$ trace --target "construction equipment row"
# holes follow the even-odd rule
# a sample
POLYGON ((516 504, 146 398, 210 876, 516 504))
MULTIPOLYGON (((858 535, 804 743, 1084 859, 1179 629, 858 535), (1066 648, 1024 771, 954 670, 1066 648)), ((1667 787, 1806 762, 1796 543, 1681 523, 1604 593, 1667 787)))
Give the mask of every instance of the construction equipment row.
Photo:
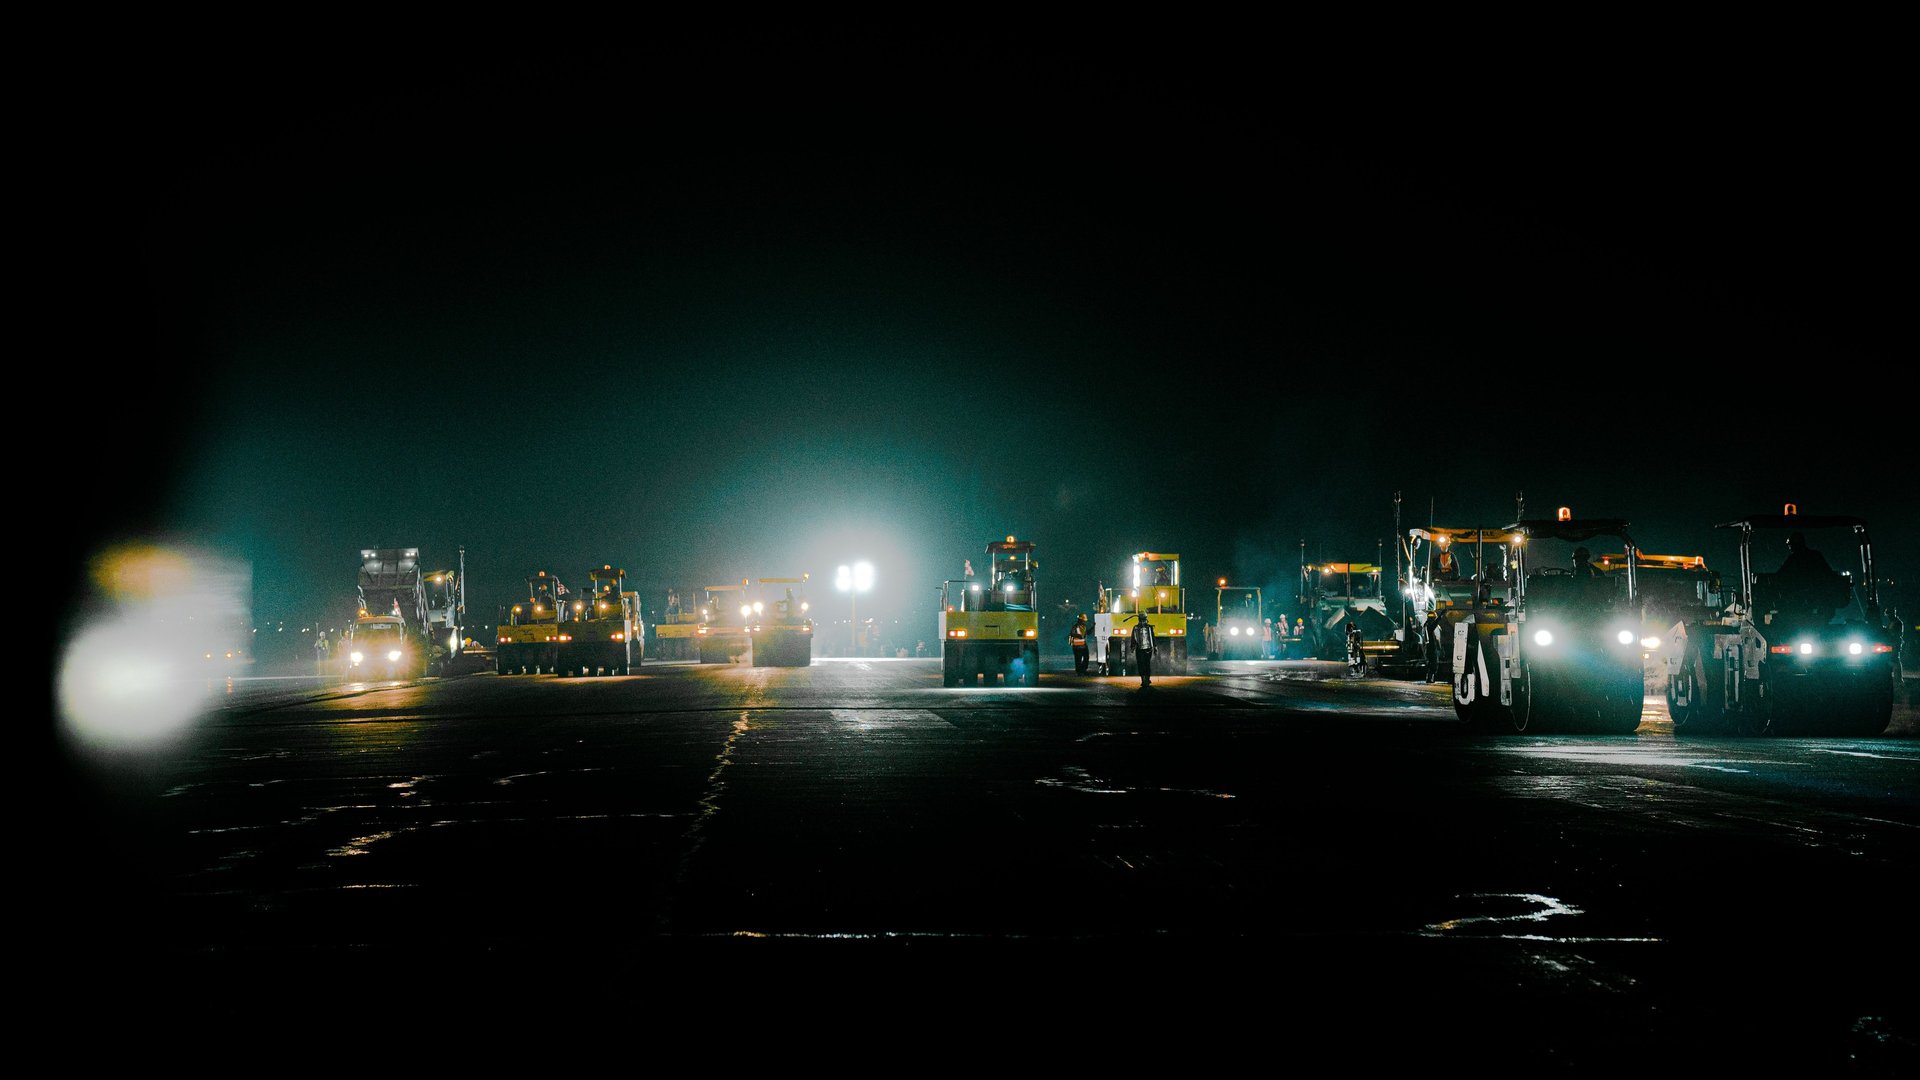
MULTIPOLYGON (((1640 552, 1623 518, 1578 518, 1563 506, 1553 518, 1525 518, 1499 526, 1428 526, 1409 529, 1401 542, 1401 595, 1414 614, 1398 625, 1388 616, 1379 562, 1301 563, 1301 625, 1274 631, 1259 589, 1217 580, 1203 651, 1212 660, 1349 656, 1357 670, 1381 673, 1399 666, 1449 680, 1454 711, 1467 729, 1490 733, 1561 731, 1628 733, 1638 728, 1651 671, 1661 678, 1676 734, 1877 734, 1887 729, 1900 675, 1896 635, 1881 607, 1867 523, 1859 517, 1802 515, 1790 504, 1779 514, 1753 515, 1716 526, 1737 532, 1740 565, 1730 587, 1697 556, 1640 552), (1757 537, 1787 533, 1797 553, 1807 532, 1843 536, 1858 552, 1858 572, 1834 570, 1815 554, 1810 571, 1793 558, 1778 571, 1758 570, 1757 537)), ((528 574, 526 598, 500 612, 495 665, 500 674, 627 675, 640 667, 652 636, 655 658, 786 667, 810 665, 814 627, 806 594, 809 576, 749 578, 669 595, 663 619, 649 633, 623 570, 603 563, 577 595, 545 569, 528 574)), ((1036 686, 1040 675, 1040 599, 1034 543, 1010 535, 986 544, 984 571, 941 582, 938 634, 943 686, 1036 686)), ((459 647, 463 573, 421 574, 417 549, 363 550, 358 615, 347 644, 355 677, 436 675, 459 647)), ((1189 601, 1176 552, 1140 551, 1126 559, 1117 585, 1097 587, 1088 650, 1091 671, 1113 677, 1138 670, 1133 631, 1142 622, 1152 628, 1156 669, 1175 675, 1189 671, 1189 601)))

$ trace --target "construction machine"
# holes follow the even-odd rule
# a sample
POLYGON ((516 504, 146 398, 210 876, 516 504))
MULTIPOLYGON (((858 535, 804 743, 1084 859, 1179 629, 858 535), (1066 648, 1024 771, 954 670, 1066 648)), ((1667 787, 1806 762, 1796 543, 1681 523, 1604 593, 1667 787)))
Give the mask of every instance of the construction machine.
POLYGON ((1408 529, 1405 551, 1408 580, 1402 591, 1408 603, 1423 623, 1430 617, 1439 620, 1432 647, 1437 650, 1436 664, 1440 672, 1452 671, 1457 626, 1471 622, 1476 609, 1482 605, 1477 576, 1481 563, 1490 569, 1484 605, 1497 608, 1512 598, 1505 584, 1509 552, 1524 539, 1520 534, 1504 529, 1470 527, 1432 526, 1408 529))
POLYGON ((527 599, 504 609, 497 620, 496 671, 502 675, 556 673, 559 669, 561 636, 569 622, 569 592, 560 581, 545 570, 537 570, 526 577, 527 599))
POLYGON ((1358 626, 1368 665, 1391 656, 1402 648, 1393 618, 1388 612, 1382 589, 1382 566, 1365 562, 1302 563, 1300 592, 1306 627, 1300 638, 1308 658, 1323 660, 1341 660, 1347 657, 1348 626, 1358 626))
POLYGON ((1218 578, 1216 588, 1215 620, 1208 633, 1207 653, 1209 660, 1262 659, 1268 657, 1268 646, 1272 636, 1271 629, 1263 614, 1262 590, 1256 587, 1228 586, 1226 578, 1218 578))
POLYGON ((671 590, 663 616, 651 629, 654 646, 652 654, 657 660, 697 660, 703 663, 731 663, 746 653, 750 646, 748 628, 752 614, 750 601, 742 605, 751 584, 749 579, 742 579, 739 583, 710 585, 684 592, 671 590))
POLYGON ((1009 685, 1036 686, 1039 673, 1038 611, 1033 543, 1010 536, 986 545, 987 573, 984 578, 969 576, 942 582, 938 632, 942 647, 942 676, 945 687, 991 685, 997 680, 1009 685))
POLYGON ((750 643, 747 627, 752 616, 751 604, 745 600, 751 580, 743 578, 738 584, 710 585, 704 587, 705 602, 702 606, 702 620, 696 628, 694 637, 697 659, 704 664, 734 662, 749 651, 750 643))
POLYGON ((558 633, 557 672, 563 676, 626 675, 643 662, 645 649, 644 621, 639 610, 637 593, 625 590, 625 570, 607 564, 588 572, 589 585, 586 594, 566 604, 569 617, 558 633))
POLYGON ((1137 670, 1131 633, 1138 618, 1144 617, 1153 630, 1155 666, 1164 674, 1186 674, 1188 669, 1188 619, 1180 573, 1180 556, 1175 553, 1140 552, 1131 556, 1120 587, 1099 587, 1089 647, 1089 662, 1108 675, 1125 675, 1137 670))
POLYGON ((418 548, 397 549, 362 549, 358 583, 358 605, 354 623, 348 627, 344 644, 348 678, 412 679, 427 674, 440 674, 460 647, 457 609, 452 598, 458 593, 444 582, 451 574, 443 572, 430 597, 428 583, 420 570, 418 548))
MULTIPOLYGON (((1723 606, 1723 587, 1719 573, 1708 568, 1704 556, 1636 552, 1632 554, 1640 612, 1647 693, 1656 697, 1669 692, 1665 642, 1682 622, 1716 616, 1723 606)), ((1628 556, 1626 552, 1607 552, 1592 561, 1602 575, 1624 578, 1628 556)))
POLYGON ((752 598, 744 603, 751 608, 750 622, 747 628, 750 645, 750 664, 756 667, 806 667, 810 665, 814 630, 805 589, 811 574, 803 574, 799 577, 771 577, 755 579, 752 598))
POLYGON ((707 608, 705 597, 697 590, 669 589, 661 616, 648 627, 649 655, 658 660, 692 660, 698 657, 698 628, 705 618, 704 612, 707 608))
POLYGON ((1898 671, 1893 634, 1881 606, 1868 526, 1864 517, 1800 514, 1792 503, 1779 514, 1753 515, 1715 526, 1738 533, 1739 566, 1736 586, 1720 609, 1711 608, 1676 625, 1666 643, 1669 709, 1676 735, 1730 732, 1750 736, 1782 734, 1872 736, 1884 732, 1891 721, 1898 671), (1757 569, 1778 556, 1755 548, 1764 540, 1785 537, 1809 559, 1791 557, 1775 571, 1757 569), (1816 539, 1821 547, 1849 545, 1857 552, 1857 569, 1834 569, 1811 545, 1816 539))
POLYGON ((1639 725, 1645 693, 1644 649, 1651 647, 1642 626, 1636 587, 1635 547, 1623 518, 1578 519, 1564 506, 1553 519, 1524 519, 1497 530, 1458 530, 1448 546, 1456 577, 1433 582, 1452 632, 1451 667, 1456 715, 1473 729, 1495 733, 1562 730, 1631 733, 1639 725), (1604 575, 1565 553, 1602 537, 1620 540, 1626 555, 1623 575, 1604 575))

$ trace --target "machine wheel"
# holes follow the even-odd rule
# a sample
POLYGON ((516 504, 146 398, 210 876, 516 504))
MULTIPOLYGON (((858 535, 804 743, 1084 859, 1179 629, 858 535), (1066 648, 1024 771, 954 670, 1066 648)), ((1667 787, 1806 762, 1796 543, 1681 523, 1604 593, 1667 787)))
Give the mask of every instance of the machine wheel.
POLYGON ((1645 702, 1644 681, 1623 680, 1609 689, 1600 701, 1598 721, 1602 733, 1631 735, 1638 730, 1641 720, 1645 702))
POLYGON ((1716 734, 1722 732, 1726 727, 1723 681, 1720 670, 1707 671, 1703 649, 1689 641, 1679 671, 1669 678, 1666 699, 1676 735, 1716 734))
POLYGON ((1747 685, 1739 708, 1730 712, 1731 729, 1734 734, 1747 737, 1757 737, 1778 733, 1773 720, 1780 703, 1776 700, 1777 690, 1763 675, 1762 679, 1747 685))
POLYGON ((1530 666, 1524 663, 1519 666, 1520 674, 1512 689, 1513 703, 1510 709, 1513 716, 1512 731, 1516 733, 1524 732, 1530 729, 1537 732, 1552 725, 1545 722, 1548 704, 1538 692, 1536 678, 1530 666))
POLYGON ((1871 689, 1865 694, 1854 724, 1850 725, 1850 733, 1859 736, 1871 737, 1884 734, 1891 722, 1895 693, 1895 681, 1901 677, 1896 669, 1883 687, 1871 689))
MULTIPOLYGON (((1483 691, 1479 684, 1479 665, 1470 661, 1465 672, 1453 680, 1456 715, 1473 730, 1489 734, 1516 734, 1528 729, 1539 709, 1531 703, 1537 690, 1528 686, 1524 700, 1530 704, 1524 709, 1499 704, 1496 688, 1489 686, 1483 691)), ((1486 669, 1490 676, 1498 670, 1497 655, 1489 656, 1492 646, 1490 639, 1475 640, 1472 646, 1478 658, 1486 661, 1486 669)), ((1531 674, 1522 674, 1523 684, 1532 682, 1531 674)))

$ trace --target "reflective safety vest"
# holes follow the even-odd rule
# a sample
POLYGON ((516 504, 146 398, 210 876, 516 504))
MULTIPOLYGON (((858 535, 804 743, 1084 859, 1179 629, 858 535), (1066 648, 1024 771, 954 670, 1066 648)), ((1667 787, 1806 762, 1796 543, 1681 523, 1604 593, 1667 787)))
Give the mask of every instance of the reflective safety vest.
POLYGON ((1153 635, 1152 628, 1147 622, 1137 622, 1132 632, 1134 646, 1139 651, 1151 651, 1153 647, 1153 635))
POLYGON ((1070 642, 1077 646, 1086 644, 1087 626, 1084 622, 1077 622, 1070 628, 1070 642))

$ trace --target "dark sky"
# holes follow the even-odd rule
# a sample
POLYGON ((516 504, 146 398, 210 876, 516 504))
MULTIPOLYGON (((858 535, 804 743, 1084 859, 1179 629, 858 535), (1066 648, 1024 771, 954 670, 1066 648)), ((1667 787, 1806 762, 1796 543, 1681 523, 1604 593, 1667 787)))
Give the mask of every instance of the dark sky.
POLYGON ((987 61, 900 51, 871 66, 655 47, 588 59, 314 65, 271 56, 150 71, 105 91, 71 159, 73 280, 99 308, 77 327, 80 347, 131 362, 115 380, 126 491, 82 508, 84 552, 121 537, 172 537, 250 562, 258 618, 303 621, 345 608, 362 546, 415 546, 440 567, 464 544, 476 623, 536 567, 576 580, 603 561, 623 565, 652 604, 668 586, 813 572, 864 556, 879 568, 862 614, 929 619, 936 585, 1007 533, 1035 540, 1050 598, 1080 602, 1134 550, 1180 551, 1189 577, 1289 587, 1303 539, 1314 558, 1367 560, 1401 523, 1506 524, 1522 491, 1530 511, 1626 517, 1644 549, 1728 556, 1714 523, 1781 506, 1868 517, 1884 570, 1915 566, 1909 177, 1891 79, 1838 61, 1811 74, 1769 61, 1670 56, 1625 63, 1379 70, 1288 65, 1288 54, 1187 55, 1180 66, 1007 54, 987 61))

